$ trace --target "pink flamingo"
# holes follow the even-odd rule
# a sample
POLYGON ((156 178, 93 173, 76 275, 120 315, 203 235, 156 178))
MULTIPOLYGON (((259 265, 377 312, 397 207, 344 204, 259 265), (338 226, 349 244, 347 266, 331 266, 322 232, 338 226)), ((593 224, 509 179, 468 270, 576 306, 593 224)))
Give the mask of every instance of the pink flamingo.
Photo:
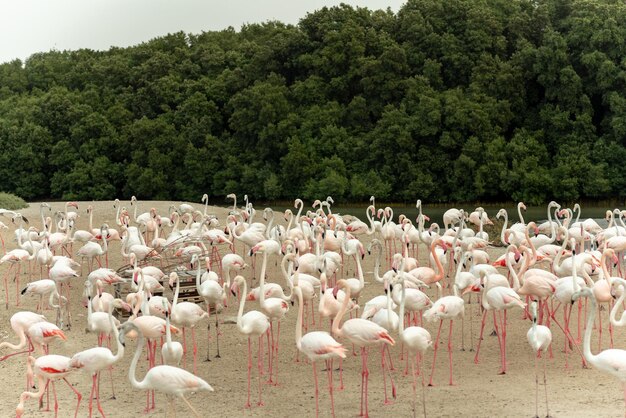
MULTIPOLYGON (((298 350, 308 357, 312 363, 315 388, 316 418, 319 416, 319 394, 316 362, 323 359, 326 363, 326 368, 329 386, 329 391, 331 402, 331 413, 333 417, 335 416, 333 392, 332 373, 333 369, 332 362, 333 358, 346 358, 346 349, 331 336, 327 332, 317 331, 310 332, 302 337, 302 323, 304 306, 303 303, 302 291, 297 285, 292 289, 298 300, 299 308, 296 326, 296 343, 298 350)), ((299 273, 296 271, 296 278, 299 273)))
POLYGON ((591 351, 591 334, 597 309, 598 309, 597 303, 592 291, 588 288, 584 288, 572 296, 574 301, 581 297, 586 297, 591 301, 592 307, 590 314, 587 319, 585 330, 583 346, 583 352, 586 359, 593 367, 603 372, 610 374, 619 379, 622 383, 624 391, 624 399, 626 407, 626 350, 616 349, 607 349, 594 356, 591 351))
POLYGON ((195 326, 203 319, 209 317, 208 313, 204 311, 201 307, 194 303, 190 302, 178 302, 180 284, 179 275, 175 272, 171 272, 169 279, 169 285, 171 289, 175 281, 176 286, 172 304, 171 307, 171 319, 174 324, 182 327, 183 333, 183 339, 184 355, 187 352, 186 347, 185 328, 191 328, 192 333, 193 351, 194 374, 197 374, 197 345, 195 335, 195 326))
MULTIPOLYGON (((102 246, 94 242, 90 241, 85 243, 85 245, 78 250, 77 255, 81 256, 82 259, 87 258, 89 266, 89 272, 93 271, 93 260, 95 257, 100 268, 102 264, 100 260, 100 256, 106 254, 108 249, 107 246, 107 241, 105 238, 106 234, 103 232, 108 230, 108 225, 104 224, 101 228, 102 242, 102 246)), ((81 273, 82 275, 82 268, 81 273)))
POLYGON ((428 347, 432 346, 432 338, 429 332, 424 328, 417 326, 411 326, 405 329, 403 317, 405 312, 406 294, 406 289, 403 278, 399 283, 401 287, 401 296, 399 314, 400 320, 398 324, 398 330, 400 339, 408 350, 408 357, 412 357, 411 364, 413 380, 413 414, 415 417, 416 408, 415 403, 417 380, 417 375, 421 373, 422 379, 422 400, 424 416, 426 417, 425 393, 424 388, 424 374, 420 370, 420 359, 426 351, 428 347))
POLYGON ((132 386, 141 390, 155 390, 165 394, 168 399, 168 406, 172 408, 175 416, 175 408, 173 396, 180 398, 184 401, 196 417, 201 417, 185 397, 187 393, 202 391, 213 391, 213 389, 206 381, 183 369, 168 365, 161 365, 150 368, 146 374, 143 380, 139 381, 135 377, 137 364, 142 352, 144 341, 144 337, 140 329, 134 323, 130 322, 124 324, 121 339, 122 343, 125 343, 125 336, 129 328, 138 333, 139 341, 129 371, 129 379, 132 386))
POLYGON ((370 321, 360 318, 355 318, 345 321, 341 329, 339 325, 344 314, 347 312, 348 304, 350 300, 350 288, 344 279, 338 281, 333 290, 333 294, 336 298, 339 289, 344 289, 345 295, 341 308, 333 320, 332 329, 332 334, 339 338, 344 337, 357 346, 361 347, 362 368, 361 401, 360 416, 369 417, 367 393, 369 371, 367 367, 367 355, 368 347, 372 345, 383 344, 395 345, 395 341, 384 328, 370 321))
MULTIPOLYGON (((25 348, 27 343, 27 337, 26 332, 34 323, 46 321, 46 318, 42 315, 27 311, 21 311, 13 314, 10 320, 11 327, 19 339, 19 343, 15 344, 6 341, 1 343, 0 344, 0 349, 6 347, 12 350, 21 350, 25 348)), ((28 349, 24 351, 17 352, 1 357, 0 362, 12 356, 33 351, 28 349)))
POLYGON ((8 279, 11 271, 17 263, 17 266, 15 275, 16 287, 16 305, 19 306, 19 284, 22 262, 26 261, 30 261, 34 259, 35 255, 30 255, 28 251, 21 249, 15 249, 6 253, 0 260, 0 265, 6 262, 11 264, 4 277, 6 302, 6 307, 8 310, 9 302, 9 288, 8 279))
MULTIPOLYGON (((241 297, 240 302, 237 319, 237 325, 239 332, 248 336, 248 380, 247 401, 244 408, 251 408, 250 400, 252 357, 251 340, 253 336, 259 338, 258 359, 258 383, 259 397, 258 406, 263 406, 262 395, 262 385, 261 378, 263 366, 262 365, 262 335, 266 333, 270 325, 268 317, 264 314, 258 311, 250 311, 245 314, 243 314, 246 297, 241 297)), ((234 279, 231 289, 233 291, 243 286, 242 294, 245 295, 247 291, 247 284, 243 276, 238 275, 234 279)))
POLYGON ((521 300, 519 295, 512 289, 507 287, 497 286, 489 288, 489 276, 484 271, 480 271, 480 276, 483 283, 482 304, 484 311, 481 326, 480 336, 476 354, 474 359, 474 363, 478 363, 478 358, 485 324, 486 316, 489 310, 493 310, 494 325, 497 333, 501 356, 501 365, 500 374, 506 374, 506 311, 511 308, 518 307, 525 308, 526 304, 521 300), (500 320, 500 332, 496 319, 496 312, 500 320), (500 311, 504 311, 504 320, 501 319, 500 311))
POLYGON ((281 320, 289 310, 289 304, 284 300, 278 297, 274 297, 266 298, 265 277, 267 262, 267 258, 270 251, 275 251, 277 247, 273 244, 269 246, 267 241, 276 242, 272 240, 267 240, 258 244, 249 251, 259 252, 263 254, 263 258, 260 276, 260 287, 259 302, 262 310, 270 320, 270 326, 271 342, 269 362, 269 383, 278 384, 277 380, 272 380, 272 374, 277 379, 277 366, 275 361, 278 355, 279 349, 280 325, 281 320), (277 320, 277 334, 275 338, 274 334, 272 321, 277 320))
POLYGON ((436 270, 430 267, 418 267, 408 272, 406 279, 420 285, 428 285, 442 280, 444 276, 444 269, 440 260, 437 256, 435 250, 438 245, 445 249, 448 248, 442 239, 438 238, 438 239, 433 240, 430 246, 430 251, 436 265, 436 270))
MULTIPOLYGON (((191 261, 192 265, 196 262, 198 266, 196 276, 196 288, 199 296, 200 296, 205 300, 207 314, 210 320, 210 309, 212 305, 215 310, 216 320, 215 325, 216 329, 217 351, 216 358, 220 358, 219 343, 220 330, 219 329, 219 312, 222 308, 227 306, 227 296, 229 285, 229 283, 224 283, 222 287, 218 281, 210 278, 207 273, 207 280, 201 281, 200 266, 202 265, 198 261, 198 257, 194 256, 191 261)), ((209 353, 210 351, 210 329, 211 325, 209 320, 207 339, 207 351, 206 360, 210 361, 209 353)), ((209 257, 206 257, 207 268, 209 264, 209 257)), ((212 273, 209 269, 207 272, 212 273)))
POLYGON ((537 358, 543 353, 544 364, 543 373, 543 379, 545 392, 546 406, 546 417, 550 417, 548 405, 548 394, 546 374, 546 361, 547 357, 546 352, 552 341, 552 333, 548 327, 541 325, 537 325, 537 302, 533 301, 531 304, 531 316, 533 323, 527 334, 527 339, 531 347, 535 353, 535 372, 536 394, 535 398, 536 402, 536 412, 535 416, 538 417, 538 396, 539 384, 537 368, 537 358))
POLYGON ((54 381, 63 379, 75 394, 77 398, 77 403, 74 417, 76 418, 82 397, 80 393, 67 381, 66 376, 73 370, 70 364, 71 358, 55 354, 42 356, 36 359, 31 356, 28 357, 27 366, 27 375, 32 376, 34 367, 34 373, 38 379, 39 388, 38 392, 30 392, 26 391, 21 394, 19 403, 16 409, 16 417, 20 418, 24 412, 25 401, 31 398, 41 398, 47 388, 49 383, 52 383, 52 390, 54 394, 55 405, 54 408, 56 418, 58 411, 58 404, 54 381))
POLYGON ((437 353, 439 344, 439 340, 444 318, 450 321, 448 341, 449 371, 449 385, 453 385, 452 339, 453 320, 464 317, 464 300, 458 296, 458 288, 454 284, 454 295, 441 297, 433 303, 432 307, 424 312, 424 319, 435 322, 438 318, 440 322, 436 339, 435 338, 433 360, 429 386, 433 386, 433 382, 437 353))
POLYGON ((124 354, 124 346, 120 341, 118 328, 114 325, 112 313, 113 305, 109 305, 109 318, 110 324, 117 346, 117 352, 114 356, 109 348, 101 347, 96 347, 76 353, 70 360, 70 365, 72 369, 83 369, 92 374, 92 387, 89 399, 89 416, 92 417, 92 408, 94 392, 96 397, 98 411, 105 416, 100 403, 99 394, 99 375, 100 371, 108 368, 121 359, 124 354))

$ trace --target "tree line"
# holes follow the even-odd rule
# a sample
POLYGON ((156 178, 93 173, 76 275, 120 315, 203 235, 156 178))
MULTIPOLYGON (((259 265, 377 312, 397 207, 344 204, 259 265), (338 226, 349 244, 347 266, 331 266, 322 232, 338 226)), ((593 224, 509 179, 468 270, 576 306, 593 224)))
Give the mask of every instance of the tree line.
POLYGON ((618 0, 409 0, 397 13, 341 5, 307 14, 295 26, 273 21, 199 34, 173 33, 135 46, 105 50, 50 51, 0 65, 0 189, 26 198, 107 199, 134 194, 140 198, 196 200, 205 192, 214 197, 236 192, 263 199, 321 198, 329 194, 338 199, 360 201, 373 194, 386 200, 413 201, 417 198, 433 202, 522 200, 536 204, 556 200, 623 198, 626 194, 626 5, 618 0))

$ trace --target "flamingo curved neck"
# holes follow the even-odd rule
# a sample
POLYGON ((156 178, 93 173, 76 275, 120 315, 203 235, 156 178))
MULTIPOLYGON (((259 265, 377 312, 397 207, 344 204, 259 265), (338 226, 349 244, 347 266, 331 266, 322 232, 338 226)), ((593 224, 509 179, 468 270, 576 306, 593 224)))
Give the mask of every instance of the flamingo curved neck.
POLYGON ((350 302, 350 295, 351 291, 349 286, 341 285, 337 284, 336 286, 337 288, 342 287, 344 290, 344 298, 341 307, 339 311, 336 315, 333 321, 332 326, 332 334, 338 336, 342 335, 341 329, 339 325, 343 316, 344 316, 347 311, 349 300, 350 302))
POLYGON ((240 332, 244 331, 243 330, 243 314, 247 292, 247 283, 245 280, 241 280, 243 288, 240 299, 238 312, 237 319, 237 325, 240 332))
MULTIPOLYGON (((298 300, 298 315, 296 325, 295 337, 296 341, 297 349, 301 350, 302 329, 303 307, 303 301, 301 289, 297 288, 295 292, 298 300)), ((293 294, 293 289, 292 292, 293 294)))
POLYGON ((143 333, 139 330, 137 330, 138 336, 138 342, 136 350, 132 360, 131 365, 129 371, 129 380, 132 386, 138 389, 142 389, 146 388, 145 382, 145 378, 141 381, 137 380, 135 375, 136 369, 137 364, 142 352, 144 344, 144 338, 143 333))
POLYGON ((504 243, 506 242, 505 237, 505 232, 507 228, 508 222, 508 212, 505 210, 503 210, 504 221, 501 232, 501 242, 504 243))

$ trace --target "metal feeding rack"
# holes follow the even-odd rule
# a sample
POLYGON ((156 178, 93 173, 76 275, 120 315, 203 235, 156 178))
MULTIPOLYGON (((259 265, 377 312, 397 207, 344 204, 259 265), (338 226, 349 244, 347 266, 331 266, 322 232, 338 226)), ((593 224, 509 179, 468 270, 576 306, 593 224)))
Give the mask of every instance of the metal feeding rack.
MULTIPOLYGON (((170 272, 177 272, 179 279, 179 291, 178 302, 189 302, 199 304, 204 302, 203 298, 198 294, 196 286, 197 269, 189 269, 188 263, 178 260, 160 268, 166 274, 159 281, 164 288, 169 287, 167 282, 170 272)), ((117 274, 121 277, 128 280, 123 283, 117 283, 114 285, 115 291, 115 297, 125 300, 127 295, 133 291, 131 286, 133 266, 128 264, 121 267, 117 270, 117 274)), ((217 246, 211 246, 211 248, 199 255, 200 260, 204 260, 205 257, 209 257, 211 269, 213 270, 214 266, 221 270, 221 257, 217 246)), ((123 309, 116 308, 113 315, 120 321, 126 320, 131 314, 123 309)), ((164 291, 154 291, 153 295, 158 296, 162 296, 164 291)), ((173 297, 173 291, 169 298, 173 297)))

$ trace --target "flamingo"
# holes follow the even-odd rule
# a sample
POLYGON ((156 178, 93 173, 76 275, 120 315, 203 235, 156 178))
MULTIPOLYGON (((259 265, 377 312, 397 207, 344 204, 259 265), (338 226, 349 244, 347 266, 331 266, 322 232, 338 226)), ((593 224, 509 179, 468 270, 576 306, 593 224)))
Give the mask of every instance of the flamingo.
POLYGON ((490 287, 489 284, 490 277, 482 270, 479 275, 483 283, 482 304, 484 311, 481 326, 480 336, 476 354, 474 360, 477 364, 485 324, 486 316, 489 310, 493 310, 494 325, 497 333, 501 356, 501 365, 500 374, 506 374, 506 314, 507 310, 516 306, 523 309, 527 306, 520 298, 520 297, 512 288, 500 286, 490 287), (496 312, 500 318, 500 311, 504 311, 504 320, 500 319, 500 331, 496 319, 496 312))
MULTIPOLYGON (((196 255, 192 259, 192 264, 197 261, 196 288, 199 296, 200 296, 204 299, 206 306, 207 314, 210 320, 210 309, 211 305, 215 307, 216 320, 215 325, 216 329, 217 351, 216 358, 220 358, 219 343, 219 337, 220 333, 219 328, 219 312, 222 308, 227 306, 227 301, 228 283, 224 283, 222 287, 217 281, 209 279, 202 282, 200 274, 200 264, 196 255)), ((210 350, 210 346, 208 342, 206 360, 210 362, 209 354, 210 350)), ((209 320, 208 331, 208 337, 207 341, 210 341, 210 322, 209 320)), ((207 266, 209 263, 209 257, 206 258, 207 266)))
MULTIPOLYGON (((333 372, 332 361, 335 358, 346 358, 346 349, 331 336, 328 332, 316 331, 310 332, 302 337, 303 302, 302 291, 300 287, 294 286, 293 291, 297 298, 298 304, 298 315, 296 323, 295 339, 298 350, 307 356, 312 363, 315 388, 316 418, 319 416, 319 395, 316 362, 322 360, 326 361, 326 368, 329 386, 329 393, 331 401, 331 416, 335 416, 333 392, 332 373, 333 372)), ((296 270, 296 279, 293 281, 297 281, 298 272, 296 270)))
POLYGON ((184 355, 187 352, 186 347, 185 328, 190 327, 192 332, 193 350, 194 374, 197 374, 197 345, 195 337, 195 327, 203 318, 207 318, 210 316, 201 307, 194 303, 190 302, 178 302, 180 284, 179 275, 175 272, 171 272, 169 279, 169 285, 171 289, 175 281, 176 287, 171 307, 171 319, 174 324, 182 327, 183 333, 183 337, 184 355))
POLYGON ((545 392, 546 406, 546 417, 550 417, 548 405, 548 393, 546 375, 546 361, 547 357, 546 352, 552 341, 552 333, 548 327, 541 325, 537 325, 537 302, 533 301, 531 304, 531 316, 533 324, 527 333, 527 339, 535 354, 535 372, 536 394, 535 398, 536 402, 536 411, 535 416, 538 417, 538 396, 539 384, 537 368, 537 359, 543 352, 544 365, 543 376, 543 380, 545 392))
MULTIPOLYGON (((19 343, 15 344, 5 341, 0 344, 0 349, 6 347, 12 350, 21 350, 26 347, 27 341, 26 331, 35 323, 39 322, 46 321, 45 316, 27 311, 20 311, 12 315, 10 322, 11 327, 19 339, 19 343)), ((26 352, 30 352, 30 350, 26 350, 6 355, 0 358, 0 361, 6 360, 9 357, 26 352)))
POLYGON ((168 365, 161 365, 150 368, 146 374, 143 380, 139 381, 135 377, 137 364, 143 348, 144 342, 144 337, 140 329, 132 322, 124 323, 121 339, 122 343, 125 343, 126 333, 131 330, 137 332, 139 337, 136 351, 132 360, 129 372, 129 380, 132 386, 141 390, 155 390, 165 394, 168 399, 168 406, 175 410, 174 400, 170 397, 174 396, 183 400, 197 418, 201 417, 185 397, 185 394, 200 391, 215 391, 206 381, 183 369, 168 365))
POLYGON ((54 408, 56 417, 58 413, 58 405, 54 383, 55 380, 64 380, 75 394, 77 398, 77 403, 74 417, 76 418, 81 401, 82 395, 67 381, 66 376, 73 370, 70 364, 71 358, 64 356, 52 354, 42 356, 36 359, 31 356, 28 357, 27 366, 27 375, 34 373, 38 380, 39 388, 38 392, 30 392, 26 391, 21 394, 19 403, 16 409, 16 417, 20 418, 24 412, 25 402, 30 398, 41 398, 49 384, 51 382, 54 395, 55 404, 54 408))
POLYGON ((583 352, 586 360, 595 368, 601 371, 612 375, 621 381, 624 389, 625 413, 626 411, 626 350, 616 349, 606 349, 595 355, 591 351, 591 334, 597 309, 598 309, 597 303, 594 295, 591 289, 587 288, 583 288, 578 292, 573 295, 572 299, 575 301, 582 297, 586 297, 592 303, 592 308, 587 319, 585 330, 583 345, 583 352))
MULTIPOLYGON (((258 387, 259 395, 258 406, 263 406, 262 395, 262 387, 261 378, 263 366, 262 365, 262 335, 266 333, 269 328, 270 324, 269 318, 264 314, 258 311, 250 311, 243 315, 245 301, 245 297, 241 297, 239 307, 237 318, 237 327, 240 332, 248 337, 248 372, 247 401, 244 408, 251 408, 250 397, 252 360, 251 337, 258 337, 259 342, 258 355, 258 387)), ((245 295, 247 291, 247 284, 243 276, 237 275, 234 280, 230 291, 243 287, 241 294, 245 295)))
POLYGON ((89 399, 89 416, 92 417, 92 407, 94 392, 96 397, 98 410, 102 416, 105 416, 100 403, 99 394, 99 375, 100 371, 108 368, 121 359, 124 354, 124 346, 119 338, 119 332, 114 323, 112 313, 113 306, 111 303, 108 314, 110 324, 117 346, 117 352, 114 356, 109 348, 101 347, 96 347, 76 353, 70 360, 70 367, 73 369, 82 369, 92 374, 92 387, 89 399))
POLYGON ((406 294, 406 286, 401 273, 399 283, 401 290, 399 316, 401 319, 398 323, 398 327, 399 337, 401 341, 408 349, 408 356, 412 357, 411 363, 413 380, 413 414, 415 417, 416 408, 415 403, 417 380, 417 375, 421 373, 422 379, 422 402, 424 417, 426 417, 426 403, 424 387, 424 374, 420 370, 420 358, 432 344, 432 338, 429 332, 424 328, 417 326, 411 326, 405 329, 403 317, 405 312, 406 294))
POLYGON ((395 345, 395 341, 384 328, 370 321, 360 318, 355 318, 345 321, 341 328, 340 323, 343 316, 347 312, 348 304, 350 300, 350 287, 344 279, 338 281, 333 290, 333 296, 336 298, 339 289, 344 289, 345 295, 341 308, 333 320, 332 329, 332 334, 339 338, 345 337, 352 343, 361 347, 362 369, 361 400, 360 416, 369 416, 367 394, 368 380, 369 372, 367 366, 367 355, 368 347, 372 345, 383 344, 395 345))
POLYGON ((162 307, 165 313, 166 327, 166 342, 162 346, 161 351, 165 364, 172 366, 179 366, 182 357, 184 353, 183 347, 180 343, 176 341, 172 341, 171 335, 170 322, 170 311, 167 299, 163 298, 162 301, 162 307))
MULTIPOLYGON (((106 254, 108 249, 107 246, 107 241, 105 237, 104 231, 108 230, 108 225, 104 224, 100 229, 102 237, 102 246, 94 242, 90 241, 85 243, 85 245, 78 250, 77 255, 81 256, 82 259, 87 258, 89 265, 89 272, 93 271, 93 259, 97 257, 97 261, 100 267, 102 267, 102 264, 99 258, 102 255, 106 254)), ((82 269, 81 272, 82 275, 82 269)))
POLYGON ((48 279, 43 279, 31 282, 21 291, 21 295, 34 294, 39 296, 39 302, 36 310, 40 312, 44 307, 43 303, 43 299, 49 297, 51 293, 56 292, 56 284, 54 280, 48 279))
POLYGON ((440 322, 436 339, 435 338, 433 360, 429 386, 433 386, 433 382, 437 353, 439 344, 439 340, 444 318, 450 321, 448 341, 449 371, 449 385, 453 386, 452 339, 453 320, 464 317, 464 300, 458 294, 458 288, 454 284, 454 295, 445 296, 440 298, 433 302, 432 307, 424 312, 424 319, 435 322, 438 318, 440 322))
POLYGON ((21 249, 15 249, 8 252, 2 257, 0 259, 0 265, 7 262, 11 264, 4 276, 6 309, 8 309, 9 303, 9 289, 8 278, 11 271, 17 263, 17 267, 14 279, 16 283, 16 305, 19 306, 19 282, 22 262, 34 259, 34 255, 31 256, 28 251, 21 249))
POLYGON ((42 354, 48 354, 48 344, 56 339, 67 340, 66 336, 56 325, 46 321, 41 321, 33 324, 27 329, 26 333, 30 341, 34 347, 37 347, 42 354))

